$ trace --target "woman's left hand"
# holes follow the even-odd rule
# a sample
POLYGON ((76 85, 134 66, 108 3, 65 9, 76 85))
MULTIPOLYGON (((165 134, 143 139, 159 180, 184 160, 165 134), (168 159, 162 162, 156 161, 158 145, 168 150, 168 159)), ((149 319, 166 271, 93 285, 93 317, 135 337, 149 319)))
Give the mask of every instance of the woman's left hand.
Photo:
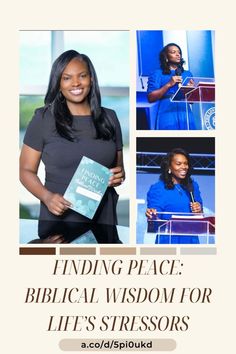
POLYGON ((194 88, 195 83, 193 79, 190 79, 187 85, 188 86, 193 86, 194 88))
POLYGON ((115 187, 120 185, 124 182, 125 178, 125 172, 123 167, 119 166, 116 167, 111 169, 110 168, 110 172, 114 174, 109 178, 109 187, 115 187))
POLYGON ((190 203, 191 211, 194 213, 200 213, 202 212, 202 208, 200 203, 198 202, 192 202, 190 203))

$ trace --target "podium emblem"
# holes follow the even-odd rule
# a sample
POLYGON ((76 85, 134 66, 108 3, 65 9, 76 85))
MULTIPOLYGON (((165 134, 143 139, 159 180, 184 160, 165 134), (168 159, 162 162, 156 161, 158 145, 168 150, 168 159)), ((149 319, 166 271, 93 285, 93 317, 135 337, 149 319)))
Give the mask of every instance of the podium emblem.
POLYGON ((212 107, 206 111, 203 118, 205 126, 206 129, 209 130, 214 130, 215 128, 215 107, 212 107))

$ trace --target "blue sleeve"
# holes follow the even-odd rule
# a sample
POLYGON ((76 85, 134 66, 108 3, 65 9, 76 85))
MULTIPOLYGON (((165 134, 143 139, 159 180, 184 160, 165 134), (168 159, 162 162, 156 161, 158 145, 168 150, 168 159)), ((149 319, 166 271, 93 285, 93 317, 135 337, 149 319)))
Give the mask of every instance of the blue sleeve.
POLYGON ((192 77, 193 77, 193 74, 189 71, 187 69, 186 73, 187 75, 185 76, 192 77))
POLYGON ((159 70, 157 70, 152 73, 151 74, 148 79, 147 92, 148 93, 150 93, 157 89, 159 89, 161 86, 161 71, 159 70))
MULTIPOLYGON (((187 70, 184 70, 183 75, 182 73, 183 81, 187 78, 187 77, 192 78, 193 76, 191 72, 187 70)), ((186 82, 184 82, 184 84, 188 84, 189 80, 186 82)))
POLYGON ((156 209, 158 211, 164 211, 164 204, 163 187, 162 189, 159 183, 155 183, 157 184, 152 185, 149 190, 147 194, 147 207, 156 209))
POLYGON ((193 181, 194 195, 194 197, 195 201, 200 203, 203 209, 203 202, 201 196, 200 190, 197 182, 193 181))

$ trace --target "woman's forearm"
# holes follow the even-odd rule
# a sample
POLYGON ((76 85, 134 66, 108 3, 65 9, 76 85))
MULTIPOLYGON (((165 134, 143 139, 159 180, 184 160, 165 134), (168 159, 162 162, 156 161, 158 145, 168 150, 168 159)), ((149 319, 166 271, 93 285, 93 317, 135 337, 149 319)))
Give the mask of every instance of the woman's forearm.
POLYGON ((52 193, 45 188, 36 173, 33 172, 29 170, 24 169, 20 169, 20 180, 21 182, 29 192, 30 192, 37 198, 41 201, 46 204, 46 201, 48 198, 52 193))
POLYGON ((178 84, 182 83, 182 77, 180 76, 175 75, 170 78, 170 79, 165 85, 160 88, 153 91, 148 94, 148 101, 151 103, 157 101, 157 100, 162 98, 168 90, 176 84, 178 84))
POLYGON ((49 211, 53 214, 57 216, 62 215, 70 206, 71 208, 71 203, 58 193, 55 193, 51 192, 44 187, 41 182, 36 173, 32 171, 25 169, 21 169, 20 174, 20 179, 22 183, 26 188, 28 190, 36 197, 45 204, 49 211))
POLYGON ((169 82, 160 88, 149 93, 148 96, 148 101, 151 103, 157 101, 159 99, 161 99, 171 86, 172 86, 170 82, 169 82))
POLYGON ((52 193, 45 188, 39 178, 37 174, 39 165, 41 160, 41 152, 34 149, 24 144, 23 145, 21 150, 20 161, 20 179, 21 183, 25 186, 27 190, 33 194, 33 195, 41 201, 46 204, 47 199, 52 193))

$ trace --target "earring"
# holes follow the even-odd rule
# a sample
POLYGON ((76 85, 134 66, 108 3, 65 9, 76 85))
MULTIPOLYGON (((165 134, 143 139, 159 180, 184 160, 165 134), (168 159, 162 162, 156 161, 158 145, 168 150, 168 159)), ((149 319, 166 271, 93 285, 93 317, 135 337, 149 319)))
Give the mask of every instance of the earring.
POLYGON ((168 170, 168 174, 171 174, 171 170, 169 168, 168 170))
POLYGON ((166 59, 166 63, 168 63, 168 59, 166 57, 165 61, 166 59))

